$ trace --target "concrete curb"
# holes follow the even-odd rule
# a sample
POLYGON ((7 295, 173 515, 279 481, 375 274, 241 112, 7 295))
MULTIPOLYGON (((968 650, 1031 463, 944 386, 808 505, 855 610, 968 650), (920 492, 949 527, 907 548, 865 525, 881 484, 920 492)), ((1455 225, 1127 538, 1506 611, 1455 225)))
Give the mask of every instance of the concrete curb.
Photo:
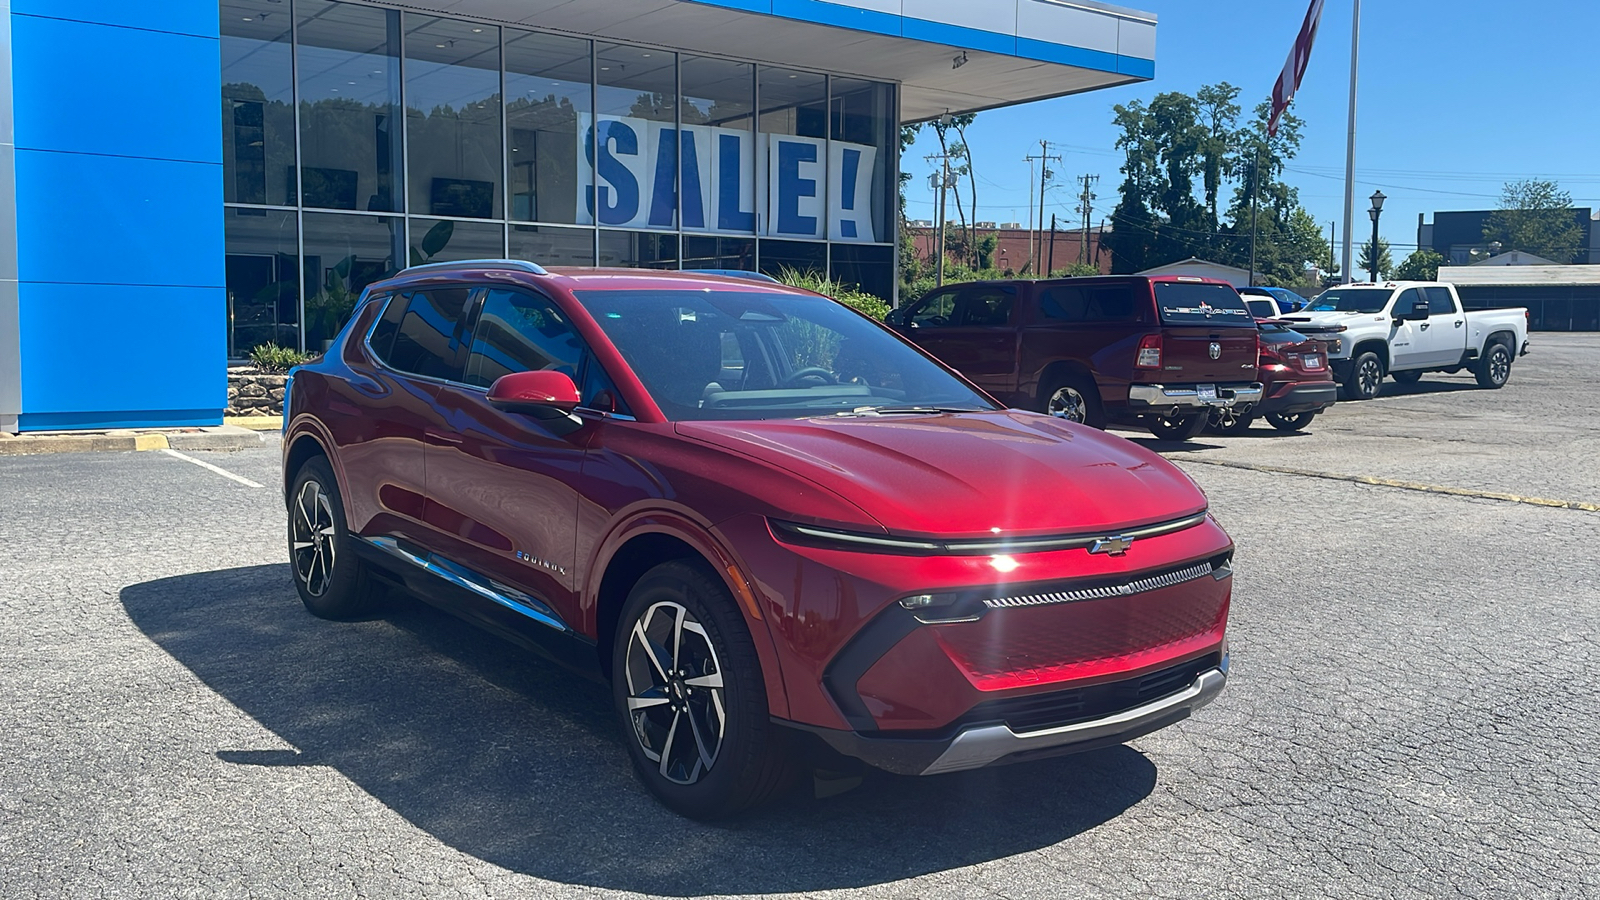
POLYGON ((273 431, 282 431, 282 416, 268 416, 229 416, 224 419, 224 424, 228 426, 235 426, 258 432, 273 431))
POLYGON ((261 445, 263 438, 259 432, 233 425, 223 425, 194 430, 176 429, 116 430, 100 432, 31 432, 16 436, 0 435, 0 456, 31 455, 54 453, 143 451, 169 449, 182 450, 238 450, 261 445))

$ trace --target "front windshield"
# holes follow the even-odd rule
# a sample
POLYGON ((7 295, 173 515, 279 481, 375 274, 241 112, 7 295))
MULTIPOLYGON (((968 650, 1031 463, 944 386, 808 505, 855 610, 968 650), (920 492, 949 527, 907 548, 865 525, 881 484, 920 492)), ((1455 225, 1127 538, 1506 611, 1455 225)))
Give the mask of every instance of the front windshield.
POLYGON ((1377 313, 1383 309, 1392 293, 1391 289, 1379 288, 1336 288, 1325 291, 1312 301, 1305 311, 1314 312, 1328 312, 1333 311, 1359 313, 1377 313))
POLYGON ((839 414, 870 414, 877 409, 993 409, 993 404, 883 329, 837 303, 817 297, 755 290, 591 290, 575 292, 670 420, 794 418, 839 414))

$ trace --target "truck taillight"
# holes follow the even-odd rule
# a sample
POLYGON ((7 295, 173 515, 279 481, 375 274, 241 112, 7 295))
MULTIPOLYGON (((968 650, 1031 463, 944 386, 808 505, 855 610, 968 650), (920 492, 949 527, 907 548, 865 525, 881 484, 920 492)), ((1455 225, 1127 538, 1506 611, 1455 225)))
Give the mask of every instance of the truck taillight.
POLYGON ((1138 350, 1136 361, 1136 366, 1140 368, 1148 368, 1157 369, 1161 368, 1161 350, 1162 342, 1160 334, 1151 334, 1142 338, 1138 350))

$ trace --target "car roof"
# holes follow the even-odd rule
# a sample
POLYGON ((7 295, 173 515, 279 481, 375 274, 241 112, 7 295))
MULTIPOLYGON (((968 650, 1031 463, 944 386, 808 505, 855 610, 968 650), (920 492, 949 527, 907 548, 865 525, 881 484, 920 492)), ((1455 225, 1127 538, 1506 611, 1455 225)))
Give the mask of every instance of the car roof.
POLYGON ((544 267, 522 260, 480 259, 422 265, 409 268, 372 285, 368 290, 379 291, 404 288, 408 284, 427 279, 461 281, 494 272, 498 281, 508 275, 514 280, 526 280, 532 285, 558 287, 567 291, 582 290, 753 290, 813 297, 821 296, 813 292, 784 285, 757 273, 722 274, 727 269, 712 273, 690 270, 662 270, 616 267, 544 267))

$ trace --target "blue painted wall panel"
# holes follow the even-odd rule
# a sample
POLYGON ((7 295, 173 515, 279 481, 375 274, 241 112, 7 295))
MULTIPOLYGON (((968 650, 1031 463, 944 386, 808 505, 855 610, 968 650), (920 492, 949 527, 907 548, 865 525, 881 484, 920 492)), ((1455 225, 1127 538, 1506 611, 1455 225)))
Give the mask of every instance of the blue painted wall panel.
POLYGON ((116 285, 25 284, 20 285, 19 323, 22 330, 23 429, 189 424, 218 424, 226 404, 225 299, 223 288, 183 288, 116 285))
POLYGON ((12 13, 196 35, 215 38, 219 33, 219 8, 216 0, 11 0, 12 13))
POLYGON ((212 39, 26 16, 13 17, 14 112, 16 147, 221 163, 221 133, 219 41, 212 39))
POLYGON ((22 281, 219 287, 225 284, 221 165, 17 149, 16 154, 19 277, 22 281))

